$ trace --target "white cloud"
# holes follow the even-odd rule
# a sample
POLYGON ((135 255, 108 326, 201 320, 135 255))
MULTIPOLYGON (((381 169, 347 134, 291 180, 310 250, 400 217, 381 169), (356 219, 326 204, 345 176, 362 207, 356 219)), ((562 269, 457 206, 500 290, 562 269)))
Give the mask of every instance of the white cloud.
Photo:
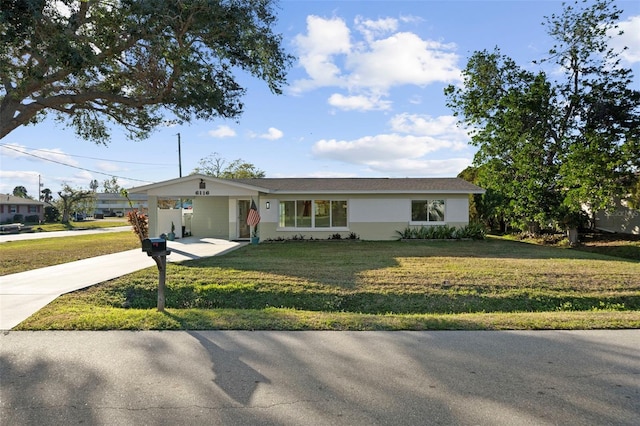
POLYGON ((444 148, 450 148, 454 146, 448 141, 426 136, 404 135, 392 133, 372 136, 366 136, 352 141, 340 140, 321 140, 315 143, 312 149, 313 154, 320 157, 360 164, 366 164, 370 162, 381 161, 415 159, 444 148))
POLYGON ((367 96, 363 95, 351 96, 345 96, 341 94, 334 94, 329 97, 328 102, 330 105, 343 110, 369 111, 374 110, 389 110, 392 103, 391 101, 383 100, 378 96, 367 96))
POLYGON ((299 59, 301 64, 310 78, 294 82, 292 86, 293 92, 298 92, 324 86, 341 85, 341 70, 334 62, 334 56, 340 54, 346 55, 351 51, 350 31, 343 20, 338 18, 326 19, 311 15, 307 19, 307 35, 296 35, 294 42, 299 51, 299 59))
POLYGON ((402 176, 415 176, 419 177, 430 176, 451 177, 455 176, 461 171, 472 164, 472 158, 449 158, 445 159, 440 159, 430 160, 426 159, 420 160, 398 160, 379 162, 371 162, 368 165, 371 170, 389 175, 402 176))
POLYGON ((220 125, 215 129, 211 130, 207 132, 208 135, 215 138, 219 138, 234 137, 236 136, 236 132, 230 127, 226 125, 220 125))
POLYGON ((79 163, 60 149, 56 148, 52 149, 31 149, 18 144, 5 144, 4 146, 0 146, 0 155, 15 159, 23 159, 36 162, 56 162, 74 166, 79 166, 79 163))
POLYGON ((365 19, 360 16, 355 18, 355 26, 358 31, 363 34, 366 41, 370 42, 379 37, 397 30, 398 22, 395 18, 388 18, 375 20, 365 19))
POLYGON ((610 35, 612 35, 611 44, 615 49, 622 52, 621 56, 627 63, 635 63, 640 62, 640 15, 629 17, 626 21, 619 22, 619 28, 611 31, 610 35), (623 31, 622 36, 618 35, 618 31, 623 31), (628 48, 623 51, 624 47, 628 48))
POLYGON ((114 163, 106 161, 100 161, 96 163, 96 167, 99 171, 108 172, 117 172, 125 170, 127 170, 114 163))
POLYGON ((27 190, 28 195, 37 198, 38 177, 39 173, 36 171, 14 171, 0 170, 0 193, 13 194, 13 189, 17 186, 24 186, 27 190))
POLYGON ((434 118, 428 115, 410 114, 404 113, 394 116, 390 121, 391 128, 395 131, 412 134, 425 135, 446 140, 450 143, 452 148, 457 149, 465 148, 468 144, 470 138, 466 129, 458 127, 456 117, 452 116, 441 116, 434 118))
POLYGON ((393 117, 389 122, 392 132, 350 140, 319 140, 312 148, 312 154, 316 157, 364 166, 375 172, 403 176, 454 175, 470 164, 472 155, 465 156, 469 138, 466 132, 457 127, 455 117, 449 116, 432 117, 427 115, 407 114, 400 114, 393 117), (443 152, 459 151, 462 155, 447 160, 430 158, 439 151, 443 152))
POLYGON ((347 58, 347 66, 351 71, 349 78, 349 88, 371 88, 381 91, 386 91, 393 86, 404 85, 414 85, 423 86, 437 82, 454 82, 460 80, 460 71, 457 65, 458 55, 453 52, 455 45, 425 40, 412 33, 404 32, 395 34, 387 38, 371 42, 366 50, 354 53, 347 58))
POLYGON ((280 130, 276 128, 272 127, 270 127, 267 132, 259 135, 257 137, 264 139, 271 140, 276 140, 281 139, 284 135, 284 133, 280 130))
POLYGON ((323 87, 348 88, 354 97, 363 94, 367 97, 386 95, 390 88, 401 85, 414 85, 423 86, 437 82, 451 83, 459 81, 461 77, 457 64, 459 57, 455 52, 456 47, 454 44, 422 39, 414 33, 398 31, 398 20, 391 18, 375 20, 367 20, 361 17, 356 18, 354 25, 357 34, 364 35, 360 40, 356 39, 345 22, 339 18, 327 19, 311 15, 307 19, 307 33, 296 37, 295 42, 300 63, 306 72, 309 78, 292 82, 292 90, 297 93, 323 87))

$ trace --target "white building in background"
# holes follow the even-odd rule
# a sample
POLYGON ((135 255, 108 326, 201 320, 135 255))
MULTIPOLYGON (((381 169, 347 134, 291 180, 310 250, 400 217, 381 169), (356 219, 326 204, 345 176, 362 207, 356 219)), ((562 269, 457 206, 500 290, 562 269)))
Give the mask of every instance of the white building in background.
MULTIPOLYGON (((105 217, 110 217, 117 216, 121 217, 126 215, 132 208, 127 199, 119 194, 115 193, 96 193, 94 216, 98 215, 102 215, 105 217)), ((146 194, 129 194, 129 199, 133 205, 133 209, 146 212, 148 208, 147 198, 146 194)))
POLYGON ((600 211, 595 214, 595 228, 598 230, 607 232, 631 234, 636 235, 640 235, 640 210, 629 207, 626 201, 622 200, 617 200, 614 210, 608 211, 600 211))

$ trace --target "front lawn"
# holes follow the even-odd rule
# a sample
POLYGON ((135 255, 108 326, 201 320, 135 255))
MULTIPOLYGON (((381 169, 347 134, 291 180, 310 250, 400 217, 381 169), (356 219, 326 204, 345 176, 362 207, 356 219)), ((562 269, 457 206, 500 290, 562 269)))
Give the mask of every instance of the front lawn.
POLYGON ((539 246, 518 242, 491 239, 482 241, 394 242, 318 242, 276 243, 245 247, 223 256, 167 265, 167 309, 165 313, 156 312, 157 269, 151 268, 88 289, 63 296, 21 324, 17 329, 272 329, 299 330, 303 329, 368 330, 427 329, 535 329, 640 328, 640 262, 567 249, 539 246))
POLYGON ((29 240, 8 241, 0 244, 0 275, 6 275, 74 261, 136 248, 140 248, 140 242, 137 236, 130 230, 101 234, 94 234, 78 235, 66 237, 48 238, 29 240))

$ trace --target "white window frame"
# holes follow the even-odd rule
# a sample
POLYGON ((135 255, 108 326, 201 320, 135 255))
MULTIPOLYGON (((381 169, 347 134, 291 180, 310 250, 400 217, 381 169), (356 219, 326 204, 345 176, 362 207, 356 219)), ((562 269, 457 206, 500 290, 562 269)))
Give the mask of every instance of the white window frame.
POLYGON ((446 225, 447 209, 447 200, 443 198, 434 198, 418 199, 411 199, 409 205, 409 218, 410 216, 409 225, 446 225), (413 204, 418 201, 427 204, 431 202, 438 201, 442 201, 444 207, 443 218, 444 220, 439 221, 435 221, 429 220, 428 213, 427 214, 427 221, 413 221, 413 204))
POLYGON ((348 215, 349 205, 349 201, 345 199, 321 198, 315 199, 303 198, 305 199, 283 200, 279 200, 278 205, 278 222, 277 231, 296 231, 300 230, 313 231, 349 231, 349 225, 348 215), (330 225, 333 225, 333 212, 331 207, 333 202, 342 202, 346 204, 346 218, 347 222, 345 226, 316 227, 316 201, 329 201, 329 217, 330 225), (297 211, 299 202, 311 201, 311 226, 307 226, 301 227, 297 226, 298 213, 297 211), (280 217, 282 203, 291 202, 294 204, 294 217, 296 222, 294 226, 281 226, 280 217))

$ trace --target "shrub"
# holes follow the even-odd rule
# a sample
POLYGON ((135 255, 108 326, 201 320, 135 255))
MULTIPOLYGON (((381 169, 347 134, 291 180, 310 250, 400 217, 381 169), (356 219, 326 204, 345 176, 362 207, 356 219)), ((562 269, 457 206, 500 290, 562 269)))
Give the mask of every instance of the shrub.
POLYGON ((45 222, 56 222, 60 219, 60 214, 59 210, 55 207, 51 206, 46 206, 44 212, 44 216, 45 222))
POLYGON ((22 223, 24 220, 24 216, 21 214, 15 214, 13 217, 13 222, 16 223, 22 223))
POLYGON ((463 239, 484 239, 486 235, 486 230, 484 226, 480 223, 472 223, 464 227, 456 230, 456 238, 463 239))
POLYGON ((400 239, 460 239, 465 238, 480 239, 484 239, 485 235, 485 229, 481 224, 473 223, 462 228, 458 228, 446 225, 432 226, 408 227, 401 231, 396 231, 396 232, 400 239))
MULTIPOLYGON (((132 210, 127 213, 127 217, 128 221, 133 227, 133 232, 137 235, 141 242, 143 239, 148 238, 148 220, 146 216, 141 212, 137 210, 132 210)), ((174 226, 172 221, 172 232, 174 226)))
POLYGON ((39 223, 40 219, 38 215, 30 215, 25 217, 25 222, 28 223, 39 223))

